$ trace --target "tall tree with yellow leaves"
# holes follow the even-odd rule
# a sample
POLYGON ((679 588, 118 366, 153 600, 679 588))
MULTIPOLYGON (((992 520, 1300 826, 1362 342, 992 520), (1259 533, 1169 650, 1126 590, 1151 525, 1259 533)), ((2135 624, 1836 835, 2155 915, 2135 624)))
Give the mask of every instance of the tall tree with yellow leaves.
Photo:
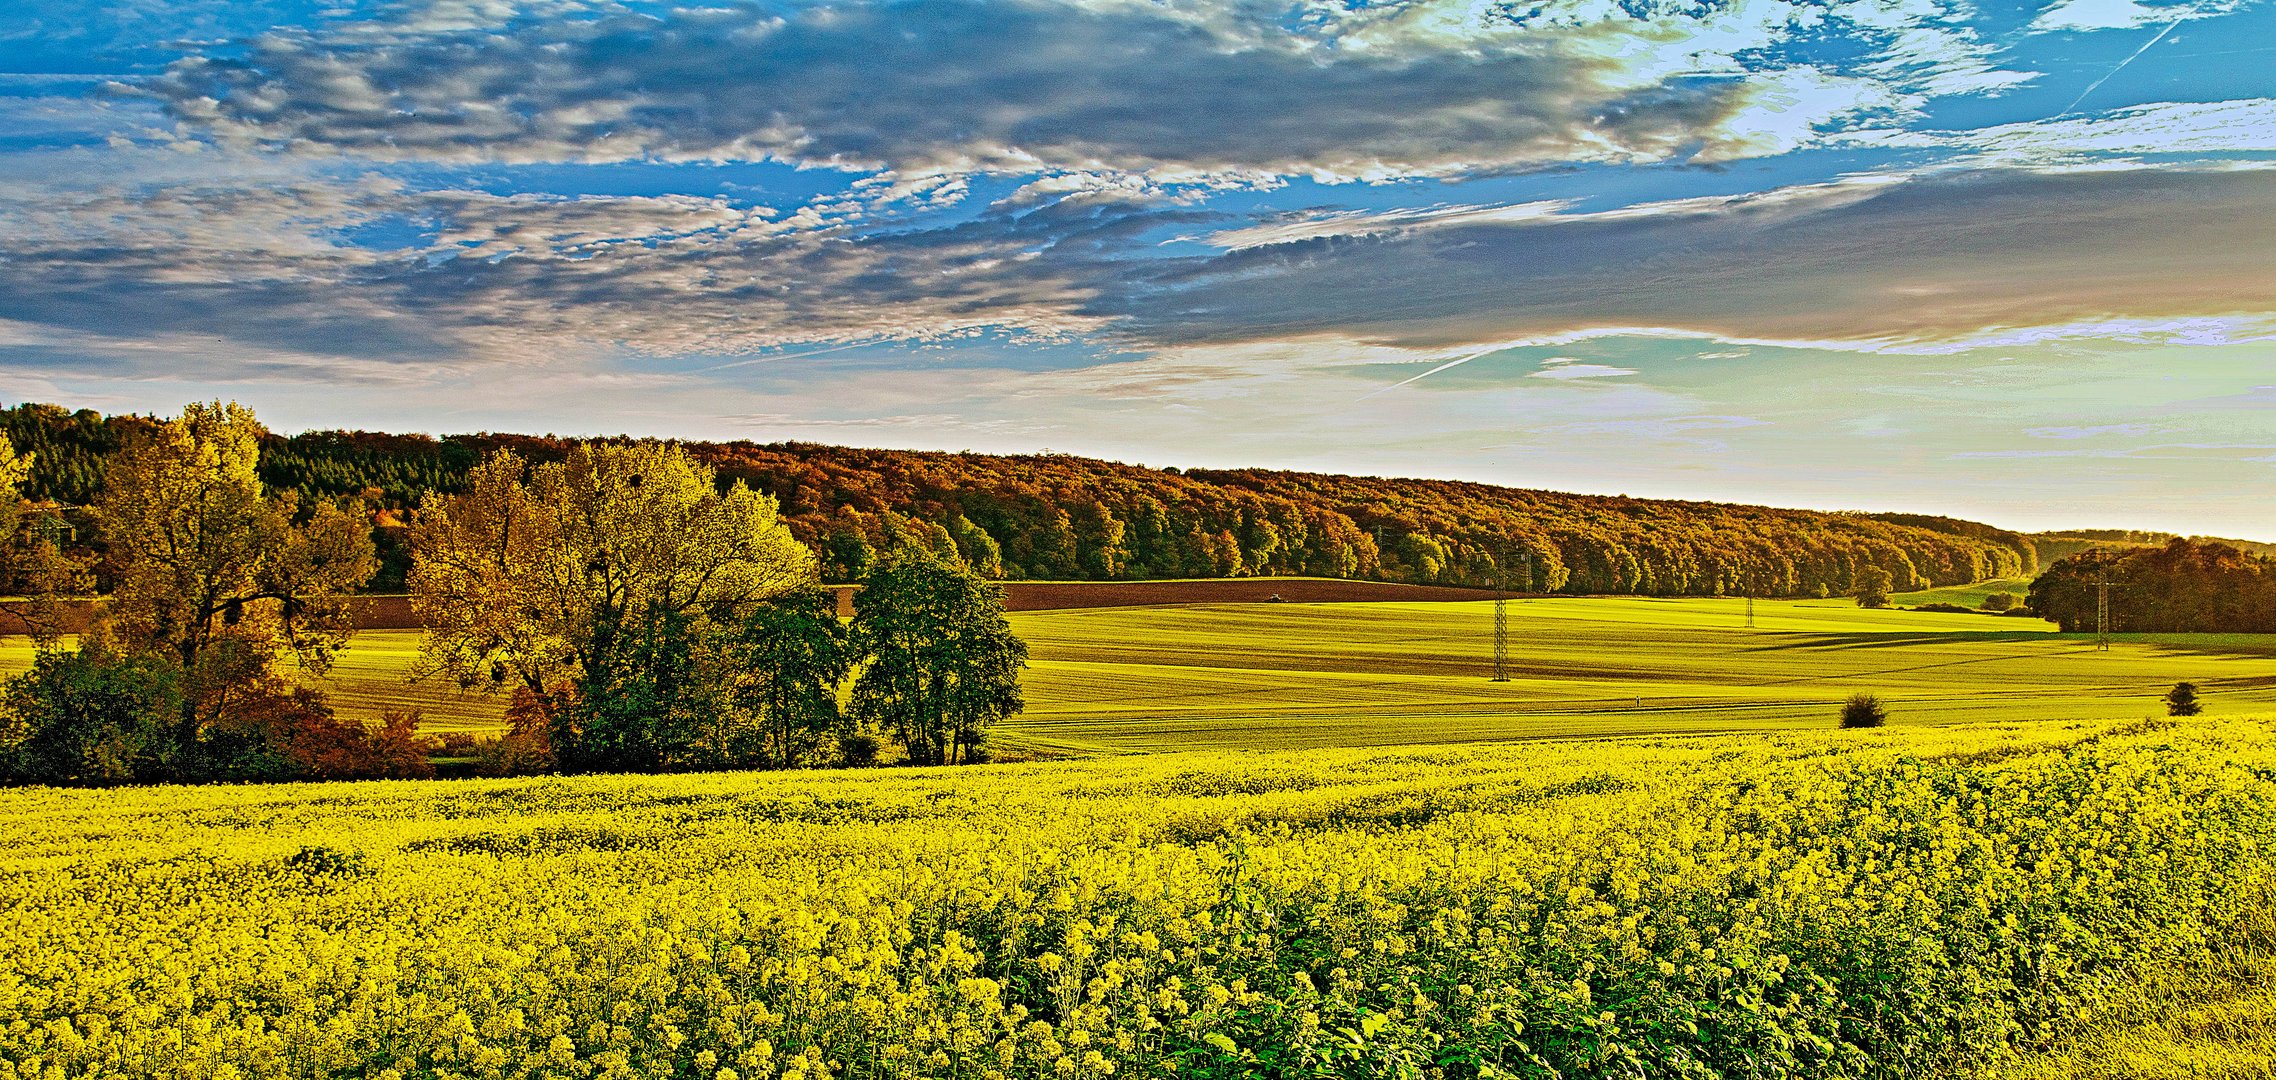
POLYGON ((357 503, 319 502, 304 507, 294 495, 266 492, 257 471, 263 429, 249 408, 216 402, 187 405, 181 414, 131 438, 108 463, 106 485, 95 507, 109 550, 115 580, 104 627, 127 651, 158 653, 179 664, 190 687, 184 705, 185 740, 195 741, 198 728, 216 718, 235 691, 263 686, 275 663, 289 656, 311 671, 322 672, 351 633, 349 600, 378 569, 368 520, 357 503))
POLYGON ((429 494, 412 524, 411 603, 427 628, 423 666, 469 687, 500 688, 517 683, 538 694, 608 667, 611 651, 632 628, 662 619, 720 622, 818 580, 814 557, 783 525, 774 499, 737 483, 721 492, 713 470, 674 444, 576 443, 562 461, 534 464, 501 450, 473 469, 458 494, 429 494))

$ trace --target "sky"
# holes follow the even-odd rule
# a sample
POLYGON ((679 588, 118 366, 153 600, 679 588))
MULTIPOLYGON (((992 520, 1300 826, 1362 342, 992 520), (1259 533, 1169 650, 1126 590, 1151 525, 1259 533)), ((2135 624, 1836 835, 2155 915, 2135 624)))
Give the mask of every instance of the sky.
POLYGON ((1545 489, 1966 516, 2014 528, 2133 527, 2276 540, 2276 2, 2083 0, 1996 5, 1937 0, 1803 2, 954 0, 673 4, 576 0, 12 0, 0 10, 0 399, 166 414, 198 398, 244 401, 276 429, 553 432, 1086 454, 1162 466, 1255 466, 1478 480, 1545 489))

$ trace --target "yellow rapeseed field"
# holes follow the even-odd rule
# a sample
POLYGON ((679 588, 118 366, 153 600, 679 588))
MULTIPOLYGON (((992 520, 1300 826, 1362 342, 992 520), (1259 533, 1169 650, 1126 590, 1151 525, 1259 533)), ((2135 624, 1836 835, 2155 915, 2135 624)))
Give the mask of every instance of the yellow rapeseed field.
POLYGON ((1551 744, 1182 754, 935 770, 0 792, 0 1077, 696 1077, 725 1080, 903 1077, 1976 1076, 2062 1040, 2148 983, 2219 953, 2276 879, 2276 762, 2264 723, 2231 721, 1894 729, 1551 744))

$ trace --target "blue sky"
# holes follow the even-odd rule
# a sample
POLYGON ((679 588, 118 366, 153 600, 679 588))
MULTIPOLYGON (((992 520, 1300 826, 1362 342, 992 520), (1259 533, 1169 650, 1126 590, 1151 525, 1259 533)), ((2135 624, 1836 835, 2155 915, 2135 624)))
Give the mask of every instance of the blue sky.
POLYGON ((2017 527, 2129 526, 2276 538, 2276 3, 2093 0, 2003 6, 1945 2, 1000 2, 668 4, 533 0, 18 0, 0 14, 0 398, 155 412, 213 396, 251 403, 275 427, 552 431, 1085 453, 1162 465, 1255 465, 1476 479, 1536 487, 1827 507, 1951 512, 2017 527))

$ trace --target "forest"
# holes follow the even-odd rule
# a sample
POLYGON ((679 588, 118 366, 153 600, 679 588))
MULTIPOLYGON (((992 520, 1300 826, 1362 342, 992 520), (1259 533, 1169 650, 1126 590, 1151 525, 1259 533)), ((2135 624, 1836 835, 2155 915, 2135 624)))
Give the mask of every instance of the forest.
POLYGON ((2096 628, 2097 592, 2107 587, 2111 629, 2117 632, 2276 633, 2276 557, 2247 552, 2225 543, 2205 543, 2175 537, 2161 546, 2110 547, 2081 553, 2054 562, 2032 583, 2028 603, 2035 612, 2058 623, 2065 632, 2090 632, 2096 628))
MULTIPOLYGON (((1014 456, 852 448, 800 443, 681 443, 725 485, 739 481, 776 498, 791 533, 814 551, 828 581, 858 581, 881 553, 913 547, 955 557, 984 576, 1003 579, 1088 580, 1304 575, 1585 594, 1819 596, 1847 593, 1863 566, 1879 566, 1899 590, 2030 574, 2040 562, 2032 537, 1972 522, 1922 515, 1850 513, 1548 492, 1451 481, 1373 478, 1259 470, 1163 469, 1056 454, 1014 456)), ((429 436, 327 431, 265 438, 260 454, 260 479, 273 489, 319 498, 360 496, 373 506, 381 566, 374 591, 400 591, 409 562, 404 540, 409 513, 427 493, 455 494, 477 462, 504 448, 532 461, 560 460, 572 444, 565 437, 501 434, 429 436)), ((34 462, 22 494, 64 508, 77 545, 100 550, 100 529, 76 508, 89 504, 102 486, 102 461, 148 419, 25 403, 0 413, 10 441, 34 462)))

